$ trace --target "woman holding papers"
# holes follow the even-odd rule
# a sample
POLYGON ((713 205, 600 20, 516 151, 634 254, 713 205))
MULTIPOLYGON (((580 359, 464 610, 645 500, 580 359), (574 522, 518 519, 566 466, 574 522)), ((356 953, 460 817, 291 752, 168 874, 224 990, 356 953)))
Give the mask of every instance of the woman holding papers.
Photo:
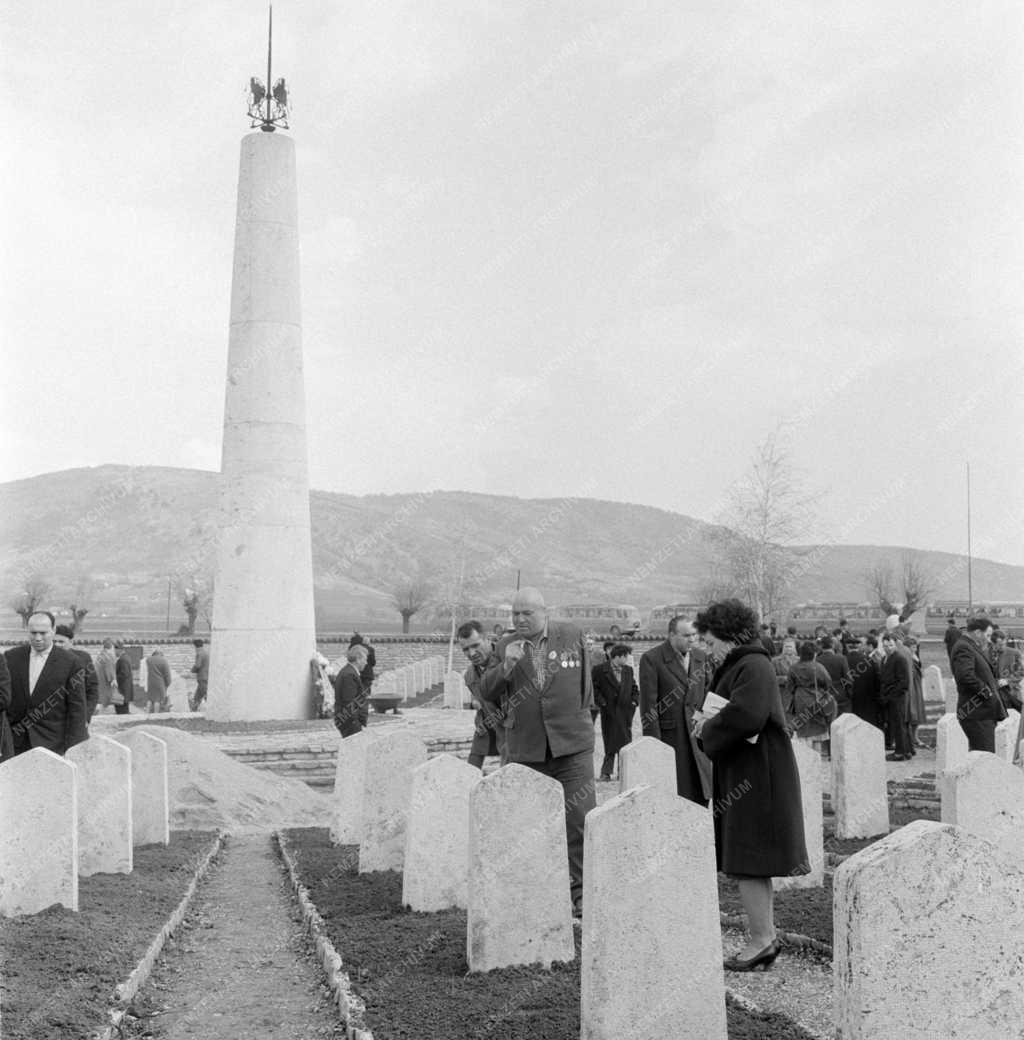
POLYGON ((772 877, 808 874, 799 778, 774 669, 768 653, 758 640, 758 615, 735 598, 713 603, 696 617, 696 626, 718 664, 706 710, 694 714, 693 732, 714 765, 712 802, 718 869, 737 880, 750 931, 748 942, 737 955, 724 961, 727 970, 746 971, 769 968, 779 953, 774 923, 772 877))

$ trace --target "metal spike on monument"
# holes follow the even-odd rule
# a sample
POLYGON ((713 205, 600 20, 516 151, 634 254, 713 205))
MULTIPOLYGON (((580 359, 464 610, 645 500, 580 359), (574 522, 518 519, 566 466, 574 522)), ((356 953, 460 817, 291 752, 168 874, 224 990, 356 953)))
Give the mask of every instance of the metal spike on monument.
POLYGON ((312 714, 310 661, 316 651, 315 639, 308 471, 301 326, 295 149, 293 139, 274 130, 288 128, 288 97, 283 78, 271 87, 272 8, 268 38, 267 87, 254 76, 250 81, 249 117, 255 130, 241 140, 220 487, 220 509, 210 652, 211 656, 207 716, 217 720, 307 718, 312 714))

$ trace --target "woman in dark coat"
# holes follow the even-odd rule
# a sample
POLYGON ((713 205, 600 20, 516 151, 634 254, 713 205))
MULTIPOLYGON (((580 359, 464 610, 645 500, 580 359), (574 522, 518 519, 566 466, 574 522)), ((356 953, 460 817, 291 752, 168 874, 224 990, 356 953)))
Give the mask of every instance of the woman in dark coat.
POLYGON ((800 781, 772 662, 757 638, 757 614, 735 598, 714 603, 698 615, 695 624, 719 665, 712 682, 714 692, 729 702, 714 716, 695 713, 694 731, 714 766, 713 812, 718 869, 736 879, 748 921, 749 939, 739 953, 725 961, 726 970, 743 971, 769 967, 779 953, 774 923, 772 877, 810 873, 804 834, 800 781))

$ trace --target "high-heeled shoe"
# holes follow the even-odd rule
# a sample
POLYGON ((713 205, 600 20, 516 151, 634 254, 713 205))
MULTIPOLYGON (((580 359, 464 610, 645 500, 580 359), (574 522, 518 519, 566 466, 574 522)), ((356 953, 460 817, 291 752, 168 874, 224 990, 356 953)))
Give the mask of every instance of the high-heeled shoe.
POLYGON ((749 959, 741 959, 736 956, 725 959, 723 963, 725 970, 737 972, 748 972, 758 970, 768 970, 774 962, 780 952, 780 948, 777 940, 773 940, 769 945, 749 959))

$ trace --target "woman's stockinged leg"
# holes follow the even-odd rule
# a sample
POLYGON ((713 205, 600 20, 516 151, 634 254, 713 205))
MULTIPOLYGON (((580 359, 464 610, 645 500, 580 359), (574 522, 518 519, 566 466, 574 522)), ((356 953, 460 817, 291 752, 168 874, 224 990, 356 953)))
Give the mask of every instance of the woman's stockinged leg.
POLYGON ((767 947, 776 937, 773 915, 773 887, 771 878, 750 877, 738 880, 740 898, 748 919, 749 939, 737 956, 743 959, 753 957, 767 947))

